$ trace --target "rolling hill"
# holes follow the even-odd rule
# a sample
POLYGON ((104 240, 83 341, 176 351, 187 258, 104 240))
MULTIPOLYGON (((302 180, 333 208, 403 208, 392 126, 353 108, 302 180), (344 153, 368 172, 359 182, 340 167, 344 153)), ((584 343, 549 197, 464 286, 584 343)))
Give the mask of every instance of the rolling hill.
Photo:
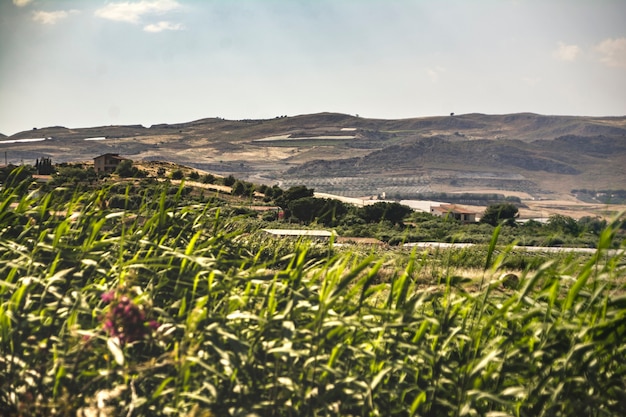
POLYGON ((47 127, 0 138, 0 151, 6 152, 8 161, 15 163, 33 161, 37 158, 50 157, 55 162, 85 161, 104 153, 117 153, 135 160, 161 160, 175 162, 223 175, 232 174, 240 179, 284 186, 304 184, 319 191, 351 196, 397 193, 406 197, 419 192, 445 192, 483 190, 522 192, 536 198, 549 198, 569 195, 572 189, 623 189, 626 182, 626 117, 547 116, 529 113, 502 115, 473 114, 391 120, 363 118, 332 112, 262 120, 230 120, 210 118, 185 123, 152 125, 108 126, 85 128, 47 127))

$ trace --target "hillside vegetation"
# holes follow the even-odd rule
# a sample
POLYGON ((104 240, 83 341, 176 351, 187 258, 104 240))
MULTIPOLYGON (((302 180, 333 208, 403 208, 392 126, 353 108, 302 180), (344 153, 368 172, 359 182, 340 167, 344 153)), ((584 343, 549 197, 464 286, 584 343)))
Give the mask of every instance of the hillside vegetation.
POLYGON ((495 226, 489 242, 470 253, 369 249, 356 246, 336 247, 330 243, 270 238, 257 228, 250 214, 218 195, 201 195, 163 180, 139 187, 133 182, 102 182, 87 176, 67 187, 36 188, 22 167, 3 180, 0 196, 0 407, 9 416, 171 416, 525 416, 616 416, 626 408, 626 322, 625 242, 612 225, 599 232, 596 253, 585 257, 565 256, 523 268, 512 274, 504 268, 513 248, 497 244, 506 226, 495 226), (479 262, 479 275, 471 279, 457 273, 456 264, 464 258, 479 262))
POLYGON ((560 198, 571 195, 573 189, 619 189, 618 184, 626 183, 626 117, 596 117, 545 116, 534 114, 491 115, 475 114, 393 120, 370 119, 341 114, 321 113, 264 120, 228 120, 213 118, 186 123, 143 126, 109 126, 75 129, 56 126, 19 133, 0 141, 0 145, 13 163, 49 156, 55 162, 86 161, 106 152, 118 153, 135 160, 167 160, 227 176, 231 174, 245 180, 268 184, 292 185, 303 184, 313 186, 320 192, 332 192, 352 196, 374 195, 392 191, 409 198, 416 193, 458 191, 485 189, 524 192, 536 198, 560 198), (39 142, 18 142, 30 138, 50 138, 39 142), (400 179, 408 179, 409 184, 397 184, 400 179))

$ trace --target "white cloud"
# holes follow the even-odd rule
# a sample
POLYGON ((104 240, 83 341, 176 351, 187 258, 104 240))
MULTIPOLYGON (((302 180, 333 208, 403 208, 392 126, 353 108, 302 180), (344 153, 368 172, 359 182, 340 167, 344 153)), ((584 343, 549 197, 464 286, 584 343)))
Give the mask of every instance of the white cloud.
POLYGON ((182 7, 176 0, 143 0, 138 2, 121 2, 111 3, 95 11, 95 15, 99 17, 111 20, 136 24, 140 22, 142 17, 147 14, 162 14, 182 7))
POLYGON ((18 7, 23 7, 27 5, 33 1, 34 0, 13 0, 13 4, 18 7))
POLYGON ((562 42, 558 42, 558 50, 554 51, 553 56, 558 59, 565 61, 573 61, 580 55, 582 51, 580 47, 576 45, 568 45, 562 42))
POLYGON ((37 11, 33 12, 32 19, 36 22, 44 24, 56 24, 60 20, 64 19, 73 14, 79 13, 79 10, 74 10, 66 11, 63 10, 59 11, 51 11, 53 12, 37 11))
POLYGON ((166 30, 182 30, 183 28, 181 24, 173 24, 170 22, 164 21, 160 21, 159 23, 146 25, 143 29, 144 31, 149 32, 160 32, 166 30))
POLYGON ((427 73, 432 82, 434 83, 438 82, 442 73, 446 72, 446 69, 438 66, 439 67, 431 68, 427 69, 427 73))
POLYGON ((601 61, 608 66, 613 67, 626 68, 626 38, 621 38, 615 39, 609 38, 604 40, 594 48, 602 55, 601 61))

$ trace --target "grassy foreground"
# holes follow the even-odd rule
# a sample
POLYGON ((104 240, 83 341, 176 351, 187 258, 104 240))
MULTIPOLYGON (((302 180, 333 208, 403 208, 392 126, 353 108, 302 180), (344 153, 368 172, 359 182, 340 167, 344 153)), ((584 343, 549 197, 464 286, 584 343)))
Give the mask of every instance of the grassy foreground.
POLYGON ((104 209, 106 190, 76 195, 67 202, 54 194, 20 196, 20 186, 0 190, 0 409, 10 416, 149 416, 170 415, 207 416, 617 416, 626 408, 626 307, 624 251, 607 255, 614 233, 610 227, 601 234, 598 253, 586 262, 549 262, 520 274, 519 280, 490 280, 507 258, 507 251, 495 252, 498 228, 484 260, 486 280, 470 291, 463 280, 451 274, 441 276, 433 286, 419 285, 419 271, 428 266, 429 257, 415 251, 383 278, 384 258, 373 252, 368 256, 309 243, 266 241, 260 234, 243 234, 235 218, 225 216, 213 205, 185 205, 179 195, 157 194, 132 211, 104 209))

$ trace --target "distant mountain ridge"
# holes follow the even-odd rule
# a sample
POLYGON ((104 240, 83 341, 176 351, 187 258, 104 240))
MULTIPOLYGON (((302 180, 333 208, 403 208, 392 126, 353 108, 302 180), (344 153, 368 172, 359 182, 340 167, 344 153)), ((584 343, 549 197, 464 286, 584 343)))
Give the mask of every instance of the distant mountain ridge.
POLYGON ((478 188, 524 191, 535 195, 564 194, 575 188, 610 189, 626 184, 626 117, 547 116, 531 113, 496 115, 472 114, 387 120, 365 118, 333 112, 259 120, 231 120, 208 118, 184 123, 81 128, 51 127, 22 132, 0 139, 0 151, 7 152, 9 161, 27 161, 49 156, 54 162, 83 161, 107 152, 118 153, 135 160, 165 160, 257 182, 286 185, 305 183, 322 192, 340 192, 350 196, 369 195, 387 191, 405 194, 428 191, 465 191, 478 188), (37 142, 19 142, 31 138, 50 138, 37 142))

